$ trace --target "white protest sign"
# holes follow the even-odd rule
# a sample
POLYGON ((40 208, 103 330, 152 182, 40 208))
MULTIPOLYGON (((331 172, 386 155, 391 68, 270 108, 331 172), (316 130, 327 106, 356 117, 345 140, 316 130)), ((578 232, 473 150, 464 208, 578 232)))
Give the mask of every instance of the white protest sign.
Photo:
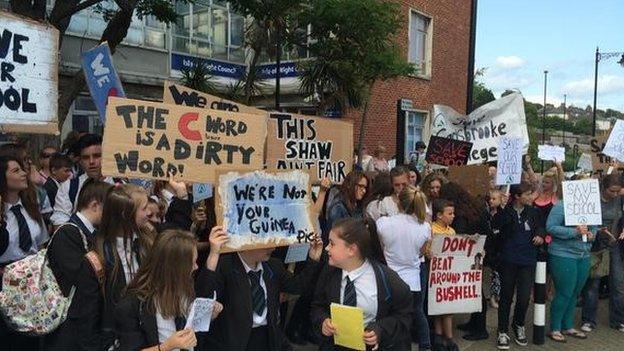
POLYGON ((512 138, 504 137, 499 139, 498 151, 499 155, 497 166, 496 185, 503 185, 518 184, 521 182, 522 172, 522 160, 524 145, 522 138, 512 138))
POLYGON ((212 314, 216 300, 216 295, 215 298, 196 298, 192 304, 190 310, 187 320, 185 328, 192 328, 196 332, 208 332, 212 318, 212 314))
POLYGON ((620 120, 617 120, 613 129, 612 130, 604 148, 602 152, 606 155, 610 156, 617 159, 621 162, 624 162, 624 121, 620 120))
POLYGON ((589 171, 589 172, 593 171, 593 164, 591 155, 584 153, 579 157, 577 168, 582 170, 585 171, 589 171))
POLYGON ((474 236, 453 235, 455 236, 433 235, 432 250, 432 258, 430 264, 430 271, 428 279, 428 310, 430 315, 480 312, 482 308, 482 286, 483 276, 482 272, 484 253, 485 236, 478 236, 478 240, 474 240, 474 236))
POLYGON ((466 116, 458 113, 450 107, 442 105, 434 105, 434 116, 431 128, 431 135, 471 142, 473 143, 468 164, 480 164, 484 162, 497 160, 498 156, 497 148, 499 138, 504 136, 521 138, 525 146, 523 152, 528 152, 529 137, 527 129, 523 98, 520 93, 513 93, 482 106, 466 116))
POLYGON ((0 11, 0 132, 16 132, 58 134, 57 110, 58 98, 58 65, 59 58, 58 45, 59 31, 52 26, 26 19, 4 11, 0 11))
POLYGON ((310 246, 308 243, 293 244, 289 246, 287 252, 284 262, 285 264, 306 261, 307 259, 310 246))
POLYGON ((562 183, 564 207, 565 226, 588 225, 602 225, 602 219, 600 189, 598 179, 584 179, 586 180, 566 181, 562 183))
POLYGON ((565 161, 565 149, 564 147, 549 145, 538 145, 538 157, 540 160, 561 162, 565 161))

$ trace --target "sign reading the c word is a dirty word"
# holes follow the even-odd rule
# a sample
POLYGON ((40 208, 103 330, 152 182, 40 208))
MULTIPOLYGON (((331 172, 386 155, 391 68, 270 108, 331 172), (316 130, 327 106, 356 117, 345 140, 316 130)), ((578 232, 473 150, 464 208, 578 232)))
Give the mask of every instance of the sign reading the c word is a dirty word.
POLYGON ((335 183, 341 183, 352 169, 353 141, 353 124, 328 118, 280 113, 270 113, 269 120, 267 146, 267 165, 269 169, 286 170, 299 169, 309 173, 311 183, 317 183, 324 178, 328 178, 335 183))
POLYGON ((58 90, 58 41, 59 31, 52 26, 43 24, 14 15, 0 10, 0 131, 7 132, 20 132, 53 134, 58 133, 57 118, 58 90))
POLYGON ((518 184, 521 182, 522 170, 522 162, 524 145, 524 141, 520 138, 512 138, 504 137, 499 140, 498 150, 499 156, 497 166, 496 185, 505 185, 518 184))
POLYGON ((562 183, 565 223, 566 226, 586 225, 602 225, 602 217, 599 181, 596 179, 584 179, 586 180, 566 181, 562 183))
POLYGON ((431 136, 425 159, 428 163, 446 166, 457 166, 466 165, 468 161, 472 147, 472 143, 463 141, 440 137, 435 136, 431 136))
POLYGON ((270 173, 261 171, 246 173, 231 172, 220 175, 218 188, 219 204, 219 211, 223 214, 217 218, 223 219, 223 224, 229 236, 229 240, 226 246, 226 251, 237 251, 267 247, 285 246, 297 243, 311 242, 314 238, 314 229, 309 212, 311 202, 309 186, 309 176, 301 171, 270 173))
POLYGON ((169 179, 171 176, 178 180, 204 183, 215 182, 217 178, 216 171, 237 169, 248 170, 261 169, 263 164, 263 151, 266 134, 266 118, 261 116, 202 109, 111 97, 108 104, 103 146, 103 175, 133 178, 169 179))
POLYGON ((481 312, 481 299, 483 275, 482 273, 484 253, 485 236, 467 236, 460 235, 452 236, 434 235, 431 249, 433 257, 430 262, 430 271, 428 279, 428 307, 430 315, 481 312))

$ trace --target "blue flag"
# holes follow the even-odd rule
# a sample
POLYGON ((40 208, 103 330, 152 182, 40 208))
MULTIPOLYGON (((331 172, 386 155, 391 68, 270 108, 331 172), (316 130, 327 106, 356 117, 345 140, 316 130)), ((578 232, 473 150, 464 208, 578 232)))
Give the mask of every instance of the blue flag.
POLYGON ((84 73, 93 100, 98 110, 102 123, 105 123, 106 113, 106 107, 109 96, 120 97, 126 96, 117 73, 114 67, 109 47, 106 42, 88 51, 84 52, 81 59, 84 73))

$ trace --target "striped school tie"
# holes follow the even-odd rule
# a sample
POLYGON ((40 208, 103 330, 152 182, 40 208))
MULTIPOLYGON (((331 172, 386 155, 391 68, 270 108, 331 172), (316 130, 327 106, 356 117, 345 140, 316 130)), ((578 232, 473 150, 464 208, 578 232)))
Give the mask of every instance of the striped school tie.
POLYGON ((344 291, 343 300, 343 305, 356 307, 357 305, 357 297, 354 283, 347 275, 347 280, 344 291))
POLYGON ((249 271, 248 274, 250 280, 251 286, 252 306, 253 310, 256 315, 261 316, 265 308, 266 304, 266 299, 264 291, 260 284, 261 275, 262 271, 249 271))

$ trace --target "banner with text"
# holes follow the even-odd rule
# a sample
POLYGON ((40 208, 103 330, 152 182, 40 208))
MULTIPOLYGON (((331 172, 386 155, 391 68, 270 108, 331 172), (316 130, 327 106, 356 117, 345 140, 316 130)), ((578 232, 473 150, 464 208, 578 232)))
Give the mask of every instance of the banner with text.
POLYGON ((498 156, 497 150, 499 137, 520 137, 524 143, 524 154, 528 151, 529 140, 524 109, 524 104, 522 95, 518 93, 513 93, 484 105, 475 110, 467 116, 458 113, 450 107, 442 105, 434 105, 434 116, 431 128, 431 135, 465 141, 473 143, 468 164, 480 164, 484 162, 497 160, 498 156))
POLYGON ((105 124, 106 108, 109 97, 125 97, 125 93, 118 75, 113 63, 111 53, 108 44, 105 42, 88 51, 84 52, 81 56, 82 66, 90 93, 100 116, 100 120, 105 124))
POLYGON ((0 11, 0 132, 15 132, 53 134, 58 134, 59 129, 57 117, 58 101, 58 78, 59 56, 58 47, 59 31, 52 26, 24 18, 4 11, 0 11))
POLYGON ((235 113, 111 97, 107 109, 107 120, 104 131, 102 172, 106 175, 134 178, 169 179, 170 175, 177 180, 204 183, 217 181, 216 170, 254 170, 263 168, 263 153, 267 122, 265 117, 255 115, 235 113))
POLYGON ((472 236, 456 235, 452 236, 438 235, 433 235, 431 251, 432 255, 428 280, 428 310, 430 315, 480 312, 482 308, 482 291, 483 273, 482 273, 484 253, 485 236, 472 236))
POLYGON ((472 143, 453 139, 431 136, 427 150, 425 159, 428 163, 446 166, 457 166, 466 165, 472 148, 472 143))
POLYGON ((223 224, 229 236, 229 240, 224 251, 237 251, 290 245, 296 243, 304 243, 312 241, 315 231, 309 212, 311 203, 309 183, 309 176, 301 171, 271 173, 263 171, 256 171, 247 173, 230 172, 219 176, 217 217, 223 224))
POLYGON ((601 196, 599 182, 597 179, 583 179, 585 180, 567 181, 562 182, 565 224, 566 226, 589 225, 602 225, 601 196))
POLYGON ((327 177, 334 183, 341 183, 352 169, 353 141, 353 127, 351 123, 328 118, 280 113, 270 113, 269 119, 266 158, 267 168, 272 169, 283 170, 300 169, 310 174, 310 181, 314 184, 327 177))

